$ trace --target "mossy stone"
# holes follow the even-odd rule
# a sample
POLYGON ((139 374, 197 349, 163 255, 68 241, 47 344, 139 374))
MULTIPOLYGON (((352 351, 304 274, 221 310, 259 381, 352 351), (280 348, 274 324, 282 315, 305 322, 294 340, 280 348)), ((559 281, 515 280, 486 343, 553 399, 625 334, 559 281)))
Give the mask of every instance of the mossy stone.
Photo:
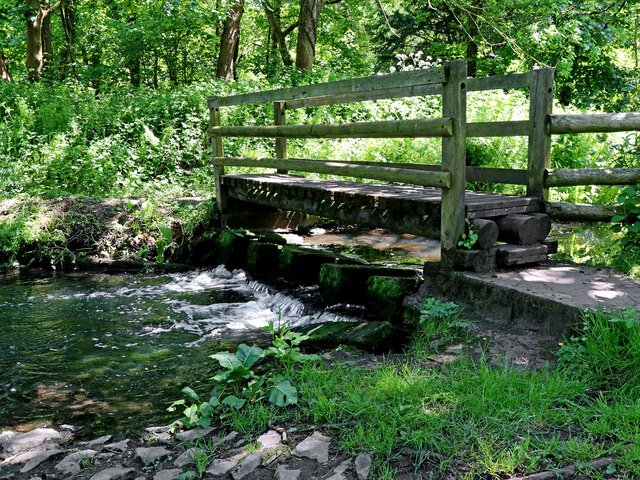
POLYGON ((219 257, 220 245, 219 233, 215 232, 209 232, 207 236, 196 239, 190 245, 188 258, 190 264, 197 266, 203 266, 207 267, 216 266, 220 263, 219 257))
POLYGON ((418 278, 395 277, 385 276, 373 276, 368 279, 367 284, 368 295, 367 302, 367 306, 381 318, 388 321, 397 320, 401 319, 403 308, 402 304, 405 297, 417 291, 420 283, 418 278))
POLYGON ((298 247, 287 246, 282 250, 279 260, 279 266, 281 271, 290 279, 303 284, 317 284, 321 267, 325 264, 343 263, 354 262, 353 260, 324 251, 298 247))
POLYGON ((245 233, 237 232, 228 230, 220 233, 219 246, 219 256, 220 262, 224 264, 229 268, 244 268, 246 265, 248 248, 252 242, 252 238, 245 233))
POLYGON ((265 243, 269 243, 283 246, 287 244, 286 239, 281 235, 275 232, 268 232, 256 234, 257 238, 257 241, 265 243))
POLYGON ((396 337, 394 327, 388 322, 375 322, 329 322, 318 325, 308 325, 294 330, 309 335, 309 339, 302 343, 304 347, 316 350, 333 349, 339 346, 353 346, 369 352, 387 352, 396 346, 394 341, 396 337))
POLYGON ((279 258, 282 246, 269 243, 252 242, 249 246, 247 253, 246 269, 251 273, 259 275, 273 275, 279 273, 279 258))
POLYGON ((352 265, 324 264, 321 268, 319 276, 319 284, 321 294, 325 300, 332 303, 337 302, 344 302, 365 304, 368 296, 368 290, 367 283, 370 277, 377 276, 391 276, 409 278, 417 278, 417 274, 415 270, 398 268, 363 265, 352 265))

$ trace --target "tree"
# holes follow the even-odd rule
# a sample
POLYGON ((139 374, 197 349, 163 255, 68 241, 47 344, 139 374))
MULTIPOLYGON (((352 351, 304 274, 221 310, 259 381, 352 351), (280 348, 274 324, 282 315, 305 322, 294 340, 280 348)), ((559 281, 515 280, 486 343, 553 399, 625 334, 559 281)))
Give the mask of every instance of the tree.
POLYGON ((241 20, 244 10, 244 0, 235 0, 232 4, 226 17, 220 42, 220 49, 217 63, 216 76, 228 80, 235 76, 236 63, 238 52, 241 20))
POLYGON ((305 70, 311 70, 315 56, 315 49, 317 38, 317 31, 321 12, 325 5, 327 0, 300 0, 300 12, 298 24, 298 35, 296 51, 296 67, 305 70))
POLYGON ((54 58, 53 44, 50 18, 51 14, 61 6, 62 0, 60 0, 53 5, 50 5, 50 0, 27 0, 28 9, 25 13, 27 32, 27 56, 26 63, 27 73, 30 80, 35 81, 39 80, 43 73, 45 67, 51 64, 54 58))
POLYGON ((11 83, 11 76, 10 71, 6 62, 6 58, 3 51, 1 49, 0 51, 0 78, 4 81, 11 83))
POLYGON ((60 9, 63 31, 64 29, 65 42, 60 57, 59 71, 58 75, 60 80, 64 80, 67 76, 67 73, 69 66, 75 63, 73 51, 76 35, 76 31, 75 24, 76 24, 74 0, 63 0, 60 9))
POLYGON ((281 27, 280 22, 276 15, 276 9, 266 0, 262 0, 263 9, 268 20, 271 31, 276 43, 284 65, 288 67, 292 66, 293 62, 286 43, 286 37, 298 26, 299 22, 297 21, 290 26, 283 30, 281 27))

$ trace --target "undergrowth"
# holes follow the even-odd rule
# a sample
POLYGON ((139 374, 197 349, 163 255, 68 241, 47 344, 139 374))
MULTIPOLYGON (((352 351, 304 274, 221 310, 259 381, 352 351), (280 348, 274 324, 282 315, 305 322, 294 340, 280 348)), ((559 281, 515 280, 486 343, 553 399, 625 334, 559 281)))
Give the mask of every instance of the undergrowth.
MULTIPOLYGON (((608 478, 631 479, 640 476, 640 431, 640 399, 638 395, 640 324, 636 311, 585 313, 581 334, 560 347, 560 368, 518 369, 506 363, 496 367, 461 354, 457 360, 439 363, 429 360, 436 349, 453 342, 470 340, 463 311, 456 304, 427 299, 421 313, 421 324, 404 356, 370 359, 359 363, 356 356, 349 362, 335 361, 330 367, 319 362, 296 362, 295 367, 277 371, 281 380, 287 380, 296 387, 297 404, 285 409, 263 402, 247 402, 239 409, 231 408, 213 421, 224 429, 261 433, 266 429, 279 426, 328 430, 340 451, 348 455, 372 451, 374 460, 373 478, 394 479, 412 469, 415 478, 450 478, 473 479, 504 478, 557 469, 606 456, 618 458, 607 469, 607 474, 582 468, 584 478, 608 478)), ((284 357, 291 344, 279 349, 284 357)))

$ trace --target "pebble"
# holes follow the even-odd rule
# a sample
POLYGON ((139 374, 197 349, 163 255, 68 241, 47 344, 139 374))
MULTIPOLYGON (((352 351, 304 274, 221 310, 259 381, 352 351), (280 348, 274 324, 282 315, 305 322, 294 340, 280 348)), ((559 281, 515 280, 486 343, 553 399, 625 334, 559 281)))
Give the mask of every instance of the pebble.
POLYGON ((175 468, 177 469, 172 469, 159 471, 154 475, 153 480, 177 480, 183 472, 181 468, 175 468))
POLYGON ((92 476, 89 480, 124 480, 132 478, 135 472, 135 469, 127 469, 119 467, 113 467, 101 471, 92 476))
POLYGON ((174 466, 177 467, 183 467, 183 466, 193 462, 193 460, 195 457, 195 448, 190 448, 184 452, 179 456, 178 456, 174 462, 174 466))
POLYGON ((175 435, 175 439, 182 442, 188 442, 203 438, 213 431, 213 428, 209 427, 210 428, 195 428, 179 433, 175 435))
POLYGON ((302 470, 296 469, 298 470, 291 470, 287 469, 284 465, 279 465, 275 473, 274 480, 298 480, 302 470))
POLYGON ((332 472, 332 475, 326 480, 346 480, 345 473, 351 467, 352 463, 351 459, 347 459, 337 466, 332 472))
POLYGON ((29 432, 23 433, 18 433, 11 431, 3 432, 0 436, 0 450, 3 450, 5 454, 16 454, 40 447, 46 444, 55 443, 59 442, 62 438, 59 432, 49 428, 38 428, 29 432))
POLYGON ((313 459, 323 464, 328 462, 328 455, 330 438, 325 436, 318 432, 314 432, 313 434, 298 444, 292 452, 292 455, 313 459))
POLYGON ((50 458, 64 453, 64 450, 52 449, 43 452, 35 456, 28 461, 26 463, 20 471, 22 473, 26 473, 34 469, 42 463, 50 458))
POLYGON ((108 444, 104 446, 104 450, 109 450, 107 451, 122 453, 126 451, 128 447, 130 440, 126 439, 119 442, 108 444))
POLYGON ((372 456, 368 453, 364 453, 359 455, 355 460, 355 464, 356 474, 359 480, 366 480, 369 476, 372 460, 372 456))
POLYGON ((108 442, 113 438, 112 435, 107 435, 100 437, 91 441, 85 442, 80 443, 80 445, 89 449, 93 449, 101 447, 108 442))
POLYGON ((165 458, 171 454, 171 451, 163 447, 142 447, 136 449, 136 458, 140 460, 144 465, 149 465, 154 462, 161 460, 165 458))
POLYGON ((266 450, 272 451, 276 449, 282 445, 281 441, 282 439, 281 434, 274 430, 270 430, 262 435, 258 437, 257 441, 260 446, 260 451, 263 452, 266 450))
POLYGON ((245 457, 239 465, 231 473, 232 478, 235 480, 239 480, 243 479, 255 471, 257 467, 262 463, 262 458, 259 452, 256 452, 245 457))
POLYGON ((207 474, 208 473, 215 476, 219 476, 224 475, 233 469, 244 456, 244 451, 231 457, 223 459, 214 459, 213 461, 207 470, 207 474))
POLYGON ((68 477, 76 474, 86 467, 82 465, 82 459, 85 458, 92 459, 97 453, 97 451, 88 449, 90 450, 84 450, 72 453, 67 456, 54 467, 57 470, 63 475, 68 477))

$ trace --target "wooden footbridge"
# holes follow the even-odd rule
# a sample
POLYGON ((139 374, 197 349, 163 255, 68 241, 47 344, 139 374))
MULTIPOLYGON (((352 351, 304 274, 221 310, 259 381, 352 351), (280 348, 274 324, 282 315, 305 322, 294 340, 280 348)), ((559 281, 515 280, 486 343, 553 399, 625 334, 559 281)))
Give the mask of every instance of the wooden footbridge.
POLYGON ((473 268, 535 262, 545 259, 552 245, 544 240, 550 229, 550 219, 544 213, 549 187, 573 185, 632 184, 640 181, 640 169, 550 169, 551 134, 640 130, 640 113, 592 115, 552 115, 554 69, 541 69, 525 73, 479 78, 467 78, 467 62, 451 61, 441 67, 225 97, 209 97, 211 126, 208 131, 213 140, 217 201, 223 213, 233 208, 235 202, 246 202, 440 239, 443 263, 473 268), (287 158, 287 138, 395 138, 442 137, 442 159, 439 165, 287 158), (443 97, 441 118, 308 125, 285 125, 286 111, 299 108, 421 95, 439 95, 443 97), (466 92, 527 87, 530 92, 529 120, 466 123, 466 92), (466 166, 465 145, 466 137, 500 137, 505 136, 528 136, 528 165, 526 170, 466 166), (221 126, 219 108, 266 102, 273 103, 275 126, 221 126), (269 158, 224 157, 223 137, 275 137, 275 157, 269 158), (466 181, 526 185, 526 196, 504 195, 465 191, 466 181), (320 180, 291 175, 289 171, 378 180, 385 183, 365 183, 342 180, 320 180), (457 245, 470 226, 480 237, 473 251, 462 251, 457 245), (257 167, 277 170, 266 174, 227 174, 225 167, 257 167), (495 247, 498 240, 506 244, 495 247))

